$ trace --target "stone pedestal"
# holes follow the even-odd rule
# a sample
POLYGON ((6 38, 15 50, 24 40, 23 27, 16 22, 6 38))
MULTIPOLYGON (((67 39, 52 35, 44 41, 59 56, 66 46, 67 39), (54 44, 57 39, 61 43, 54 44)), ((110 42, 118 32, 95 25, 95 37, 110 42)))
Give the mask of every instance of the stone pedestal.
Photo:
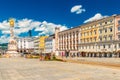
POLYGON ((8 47, 8 51, 5 53, 10 57, 16 57, 20 56, 17 51, 17 43, 15 39, 11 38, 9 41, 8 47))

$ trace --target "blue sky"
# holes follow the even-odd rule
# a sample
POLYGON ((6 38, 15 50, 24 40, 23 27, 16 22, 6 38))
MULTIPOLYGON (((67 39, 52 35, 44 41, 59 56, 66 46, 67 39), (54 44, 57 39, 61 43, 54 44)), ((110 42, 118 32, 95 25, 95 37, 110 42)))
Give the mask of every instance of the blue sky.
POLYGON ((48 35, 54 33, 54 32, 53 28, 57 26, 58 27, 62 27, 62 30, 77 26, 83 24, 83 23, 91 21, 91 17, 93 21, 95 18, 100 19, 104 17, 113 15, 114 14, 119 14, 120 12, 120 4, 119 6, 120 0, 0 0, 0 27, 5 27, 5 29, 1 28, 0 29, 0 42, 2 42, 2 39, 9 37, 8 24, 7 20, 11 17, 15 18, 16 22, 16 24, 15 28, 18 29, 19 32, 15 31, 16 36, 19 36, 24 37, 29 35, 26 32, 31 29, 32 31, 33 36, 43 35, 47 34, 48 35), (32 26, 33 27, 27 28, 30 26, 32 26), (33 26, 34 24, 37 26, 33 26), (22 23, 23 21, 24 25, 22 23), (20 32, 21 31, 23 32, 20 32))

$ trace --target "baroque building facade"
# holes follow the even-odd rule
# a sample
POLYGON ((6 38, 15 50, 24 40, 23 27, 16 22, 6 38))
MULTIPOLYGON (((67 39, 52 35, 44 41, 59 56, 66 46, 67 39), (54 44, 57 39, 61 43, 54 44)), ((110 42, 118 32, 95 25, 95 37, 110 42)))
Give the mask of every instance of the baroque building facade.
POLYGON ((48 53, 55 54, 55 34, 54 34, 52 35, 51 35, 45 39, 45 53, 48 53))
POLYGON ((34 54, 40 54, 39 45, 40 41, 39 43, 40 39, 40 37, 34 37, 33 41, 34 43, 34 54))
POLYGON ((85 24, 80 27, 81 41, 81 43, 79 45, 79 51, 81 52, 81 56, 94 57, 120 57, 120 53, 116 53, 119 51, 120 47, 119 34, 118 35, 119 30, 119 26, 120 16, 118 15, 114 15, 109 17, 108 17, 95 21, 85 24))
POLYGON ((58 39, 55 41, 59 42, 57 43, 58 47, 57 51, 60 56, 74 56, 91 57, 120 57, 120 26, 120 15, 113 15, 102 19, 90 22, 87 23, 74 28, 59 32, 55 33, 55 35, 57 34, 58 39))
POLYGON ((45 39, 49 36, 40 36, 39 41, 39 49, 40 53, 45 53, 45 39))
POLYGON ((58 42, 59 48, 58 46, 59 55, 63 56, 67 56, 65 57, 70 56, 76 56, 77 55, 78 57, 78 45, 80 40, 78 39, 80 39, 79 36, 80 36, 79 33, 79 27, 75 28, 74 28, 60 32, 58 34, 58 42))
POLYGON ((34 45, 33 38, 29 37, 24 37, 26 38, 16 38, 17 42, 17 46, 18 50, 16 50, 20 53, 30 53, 34 51, 34 45))

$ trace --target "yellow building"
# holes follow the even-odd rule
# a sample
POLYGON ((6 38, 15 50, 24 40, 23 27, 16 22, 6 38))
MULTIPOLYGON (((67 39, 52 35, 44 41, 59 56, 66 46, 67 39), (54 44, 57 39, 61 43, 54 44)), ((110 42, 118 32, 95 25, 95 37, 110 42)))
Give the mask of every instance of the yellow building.
POLYGON ((41 52, 44 52, 45 48, 45 39, 49 36, 40 36, 40 37, 39 41, 40 39, 39 44, 39 48, 41 52))
MULTIPOLYGON (((109 17, 108 17, 98 20, 94 21, 81 25, 80 30, 80 36, 81 34, 80 39, 79 50, 82 54, 82 56, 93 57, 112 57, 117 55, 113 53, 116 52, 120 49, 120 44, 119 40, 120 34, 119 32, 120 30, 119 26, 120 22, 120 15, 114 15, 109 17)), ((119 54, 120 56, 120 53, 119 54)))
POLYGON ((98 42, 98 35, 99 37, 98 32, 98 27, 95 22, 94 23, 88 24, 81 26, 81 43, 85 43, 94 42, 98 42))

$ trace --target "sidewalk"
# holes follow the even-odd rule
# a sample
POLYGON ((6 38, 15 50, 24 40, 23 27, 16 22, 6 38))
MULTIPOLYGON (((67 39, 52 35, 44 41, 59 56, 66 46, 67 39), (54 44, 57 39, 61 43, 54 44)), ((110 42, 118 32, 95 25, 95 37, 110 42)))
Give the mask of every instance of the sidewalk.
POLYGON ((57 57, 57 58, 65 60, 67 62, 77 63, 84 64, 95 65, 106 66, 111 67, 115 67, 120 69, 120 58, 94 58, 90 57, 92 58, 86 57, 77 57, 71 58, 73 57, 66 57, 68 58, 64 57, 63 58, 61 57, 57 57))

